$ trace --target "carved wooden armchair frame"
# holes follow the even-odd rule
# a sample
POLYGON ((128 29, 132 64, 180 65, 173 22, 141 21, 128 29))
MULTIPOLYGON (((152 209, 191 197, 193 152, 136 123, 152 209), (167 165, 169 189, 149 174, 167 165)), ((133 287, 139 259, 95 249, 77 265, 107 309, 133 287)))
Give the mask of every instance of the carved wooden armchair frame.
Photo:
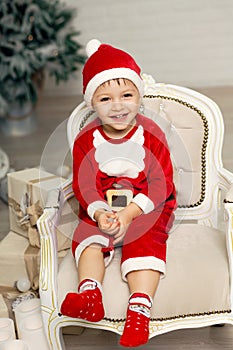
MULTIPOLYGON (((167 276, 160 283, 155 299, 150 325, 150 338, 163 333, 183 328, 200 327, 225 323, 233 324, 232 254, 233 248, 233 175, 223 167, 221 157, 224 129, 222 116, 217 104, 205 96, 190 89, 174 85, 156 84, 151 76, 144 74, 145 90, 142 112, 157 122, 166 133, 173 160, 179 207, 176 211, 176 222, 168 240, 167 276), (225 214, 225 223, 219 222, 220 204, 225 214)), ((76 290, 78 282, 73 258, 69 252, 62 262, 58 265, 56 234, 64 207, 71 209, 74 228, 77 223, 77 218, 73 211, 73 202, 72 180, 67 180, 60 187, 51 192, 43 214, 37 223, 41 239, 40 293, 43 322, 50 349, 57 350, 65 349, 62 334, 62 328, 69 325, 102 329, 121 334, 124 324, 124 315, 129 293, 126 284, 121 279, 117 269, 119 262, 120 250, 114 260, 107 269, 103 286, 106 315, 102 321, 94 324, 83 320, 70 318, 60 314, 59 306, 66 292, 76 290), (118 274, 119 275, 110 285, 106 282, 118 274)), ((95 117, 94 112, 86 107, 85 103, 81 103, 73 112, 68 120, 67 131, 69 145, 71 149, 76 135, 85 125, 95 117)), ((64 228, 65 234, 73 235, 64 228)))

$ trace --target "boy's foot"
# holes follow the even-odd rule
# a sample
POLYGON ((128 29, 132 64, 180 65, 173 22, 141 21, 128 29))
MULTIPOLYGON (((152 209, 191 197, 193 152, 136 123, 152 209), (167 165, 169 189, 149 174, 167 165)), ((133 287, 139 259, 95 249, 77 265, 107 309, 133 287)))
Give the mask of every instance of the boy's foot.
POLYGON ((123 333, 120 339, 120 345, 127 347, 134 347, 142 345, 148 343, 149 333, 150 309, 152 305, 150 297, 143 293, 135 293, 130 297, 129 303, 125 325, 123 333))
POLYGON ((100 290, 95 281, 85 280, 79 285, 79 289, 80 293, 68 293, 62 303, 61 308, 61 313, 64 315, 75 318, 79 318, 87 320, 91 322, 97 322, 103 319, 104 315, 104 309, 102 299, 102 294, 100 290), (86 289, 84 288, 81 287, 85 284, 91 287, 86 289))

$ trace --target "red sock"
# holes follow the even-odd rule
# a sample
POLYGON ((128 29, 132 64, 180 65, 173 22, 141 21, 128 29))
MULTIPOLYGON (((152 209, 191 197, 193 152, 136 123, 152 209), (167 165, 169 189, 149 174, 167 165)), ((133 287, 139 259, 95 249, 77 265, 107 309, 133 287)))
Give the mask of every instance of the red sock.
POLYGON ((127 347, 135 347, 147 343, 149 336, 149 332, 150 310, 152 303, 151 298, 147 294, 141 293, 134 293, 129 300, 129 304, 127 312, 126 320, 123 333, 120 339, 120 345, 127 347))
POLYGON ((104 310, 103 306, 101 288, 100 284, 96 281, 89 279, 84 279, 79 285, 78 289, 79 293, 68 293, 62 303, 61 308, 61 313, 64 315, 75 318, 79 318, 87 320, 91 322, 97 322, 104 318, 104 310))

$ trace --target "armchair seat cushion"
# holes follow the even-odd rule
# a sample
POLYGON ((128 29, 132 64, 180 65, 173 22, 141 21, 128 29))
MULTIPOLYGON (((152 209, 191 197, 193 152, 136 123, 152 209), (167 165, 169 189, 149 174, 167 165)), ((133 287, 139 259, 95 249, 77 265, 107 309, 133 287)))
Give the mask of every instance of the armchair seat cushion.
MULTIPOLYGON (((210 313, 229 312, 230 308, 230 299, 229 270, 225 234, 218 230, 203 225, 193 224, 182 224, 175 226, 168 239, 167 264, 167 273, 165 278, 161 279, 154 301, 151 318, 156 319, 170 319, 180 317, 186 317, 210 313)), ((128 286, 121 278, 120 269, 121 249, 117 248, 113 259, 111 263, 107 268, 103 285, 103 291, 105 311, 105 317, 110 319, 121 320, 125 318, 129 293, 128 286)), ((60 264, 58 276, 58 299, 60 305, 67 292, 73 291, 77 291, 78 280, 76 267, 71 251, 60 264)))

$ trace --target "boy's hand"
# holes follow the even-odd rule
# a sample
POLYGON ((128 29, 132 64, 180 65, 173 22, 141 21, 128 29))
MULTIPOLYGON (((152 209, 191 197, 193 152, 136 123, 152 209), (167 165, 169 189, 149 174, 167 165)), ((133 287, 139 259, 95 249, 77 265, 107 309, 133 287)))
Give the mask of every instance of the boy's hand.
POLYGON ((115 245, 121 242, 124 238, 126 233, 129 226, 133 220, 133 219, 142 214, 142 210, 134 203, 130 203, 128 206, 117 213, 118 220, 119 224, 119 228, 117 233, 114 235, 114 239, 113 244, 115 245))
POLYGON ((98 226, 101 231, 106 234, 113 235, 114 235, 118 232, 119 228, 119 223, 117 218, 117 214, 113 212, 110 212, 102 210, 97 210, 95 213, 94 217, 97 222, 98 222, 98 226))
POLYGON ((130 217, 126 215, 128 214, 126 213, 125 212, 125 208, 117 213, 118 219, 118 224, 119 222, 118 228, 118 232, 115 234, 114 235, 113 245, 115 245, 123 241, 125 235, 129 226, 132 221, 130 217))

